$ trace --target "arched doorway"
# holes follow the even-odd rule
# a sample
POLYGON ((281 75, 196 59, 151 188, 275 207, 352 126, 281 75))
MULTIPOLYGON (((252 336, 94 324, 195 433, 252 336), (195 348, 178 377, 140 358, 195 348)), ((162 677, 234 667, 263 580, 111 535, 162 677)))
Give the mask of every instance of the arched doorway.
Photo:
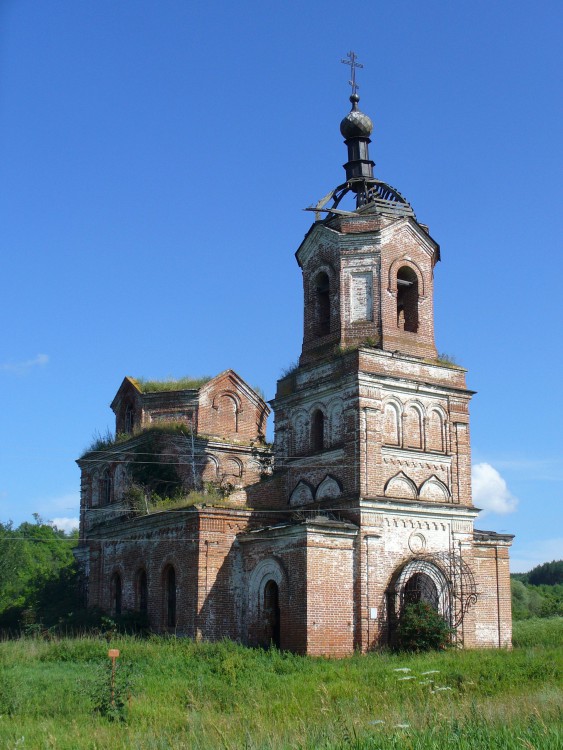
POLYGON ((420 572, 412 575, 407 581, 404 587, 403 600, 404 605, 423 602, 432 607, 435 611, 439 611, 439 596, 437 587, 434 581, 426 573, 420 572))
POLYGON ((263 605, 265 641, 265 645, 269 646, 272 645, 279 649, 280 647, 280 618, 279 595, 279 589, 277 583, 273 580, 269 580, 264 587, 263 598, 263 605))
POLYGON ((410 604, 424 602, 433 608, 444 620, 450 627, 453 623, 452 616, 453 581, 435 561, 430 556, 423 558, 414 558, 397 570, 392 577, 386 593, 387 623, 387 638, 390 645, 395 644, 395 633, 404 608, 410 604))

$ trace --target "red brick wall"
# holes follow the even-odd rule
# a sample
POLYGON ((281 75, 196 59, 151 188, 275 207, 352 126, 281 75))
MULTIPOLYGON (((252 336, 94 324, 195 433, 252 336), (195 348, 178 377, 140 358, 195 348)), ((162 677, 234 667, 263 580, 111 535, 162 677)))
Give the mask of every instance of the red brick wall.
POLYGON ((246 442, 257 440, 265 435, 266 421, 269 409, 261 399, 257 400, 255 393, 251 398, 246 386, 240 384, 239 379, 232 376, 228 373, 214 379, 200 389, 199 399, 198 430, 199 434, 219 436, 225 438, 246 442))

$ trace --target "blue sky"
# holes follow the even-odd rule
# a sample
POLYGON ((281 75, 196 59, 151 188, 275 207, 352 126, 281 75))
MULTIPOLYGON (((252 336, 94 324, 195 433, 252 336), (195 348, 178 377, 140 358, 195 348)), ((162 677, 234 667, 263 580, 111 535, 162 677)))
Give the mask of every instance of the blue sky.
POLYGON ((558 108, 560 3, 550 2, 374 2, 360 6, 341 2, 307 3, 66 0, 3 0, 0 6, 0 246, 2 250, 0 381, 3 396, 0 426, 0 520, 19 523, 37 512, 52 520, 77 516, 79 477, 74 461, 97 432, 113 424, 109 404, 125 374, 154 378, 217 373, 230 366, 272 398, 279 372, 299 355, 302 323, 301 279, 293 254, 313 218, 303 210, 343 181, 346 155, 338 124, 349 108, 348 71, 339 61, 352 48, 365 66, 358 74, 362 108, 375 122, 371 151, 377 175, 402 191, 442 248, 435 278, 436 345, 468 368, 468 386, 478 392, 472 403, 472 439, 477 498, 491 507, 478 526, 515 533, 513 570, 521 570, 562 555, 561 508, 563 480, 560 205, 561 140, 558 108))

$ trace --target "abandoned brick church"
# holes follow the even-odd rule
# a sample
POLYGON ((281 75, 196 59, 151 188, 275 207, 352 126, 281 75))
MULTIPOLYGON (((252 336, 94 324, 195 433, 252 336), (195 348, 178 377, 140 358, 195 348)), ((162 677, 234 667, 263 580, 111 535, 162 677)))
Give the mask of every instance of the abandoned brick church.
POLYGON ((512 536, 473 529, 478 510, 472 505, 468 391, 463 368, 438 358, 433 331, 433 270, 440 257, 439 247, 402 194, 375 177, 368 150, 373 123, 360 109, 353 85, 352 108, 339 126, 348 150, 346 181, 315 207, 316 219, 295 254, 303 277, 304 333, 299 365, 279 381, 271 407, 276 418, 273 450, 264 442, 270 406, 231 369, 205 382, 152 383, 125 378, 111 405, 116 417, 116 439, 95 446, 77 461, 81 470, 80 543, 76 554, 84 573, 88 603, 115 615, 129 611, 143 612, 154 630, 205 639, 231 638, 250 645, 270 645, 306 654, 342 656, 383 646, 391 641, 404 603, 423 600, 434 606, 454 629, 456 643, 468 647, 509 647, 511 643, 509 552, 512 536))

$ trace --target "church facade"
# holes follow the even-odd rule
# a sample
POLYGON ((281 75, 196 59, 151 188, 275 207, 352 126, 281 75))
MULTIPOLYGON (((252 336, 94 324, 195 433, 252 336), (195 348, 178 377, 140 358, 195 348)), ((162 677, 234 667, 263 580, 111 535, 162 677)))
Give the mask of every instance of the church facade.
POLYGON ((359 97, 353 92, 351 110, 340 125, 348 151, 346 181, 315 207, 316 219, 295 255, 303 276, 304 324, 302 352, 297 367, 279 381, 271 406, 276 420, 273 450, 265 442, 265 425, 270 409, 260 395, 231 370, 204 383, 150 384, 126 378, 111 405, 116 415, 116 440, 87 452, 78 461, 82 473, 80 543, 76 554, 86 577, 88 603, 115 615, 129 611, 144 612, 153 630, 206 639, 231 638, 250 645, 275 645, 301 653, 342 656, 391 644, 404 604, 424 600, 437 610, 454 630, 454 642, 464 647, 509 647, 511 643, 509 552, 512 536, 474 529, 478 509, 472 505, 468 391, 464 369, 438 357, 434 341, 433 284, 441 249, 400 192, 374 177, 369 151, 372 122, 358 107, 359 97), (174 495, 173 504, 151 500, 174 495))

